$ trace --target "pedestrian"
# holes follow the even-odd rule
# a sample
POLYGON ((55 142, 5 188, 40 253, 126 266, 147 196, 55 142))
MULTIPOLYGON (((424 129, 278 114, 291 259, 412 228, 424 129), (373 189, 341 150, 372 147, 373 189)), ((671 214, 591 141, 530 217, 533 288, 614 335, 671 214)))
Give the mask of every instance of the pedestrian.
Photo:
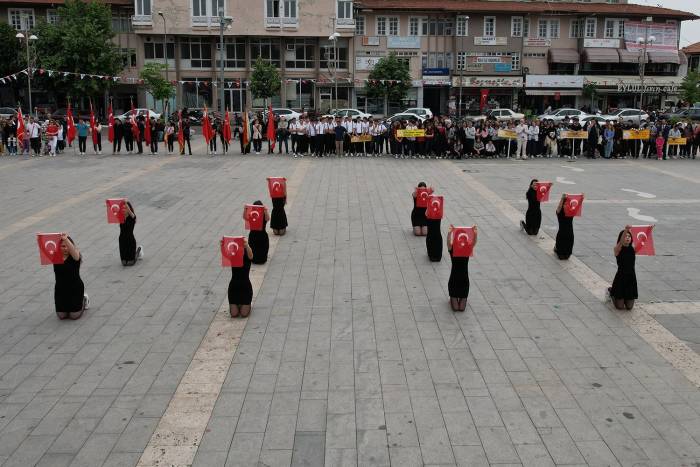
MULTIPOLYGON (((453 236, 454 227, 450 225, 448 230, 447 243, 447 247, 451 260, 451 270, 448 282, 448 290, 452 311, 465 311, 470 287, 468 269, 469 257, 456 257, 453 253, 453 245, 454 241, 453 236)), ((478 233, 477 226, 473 225, 474 236, 472 244, 472 248, 476 247, 478 233)))
POLYGON ((79 319, 89 307, 89 299, 88 295, 84 293, 84 284, 80 276, 79 270, 82 260, 81 254, 71 237, 65 233, 61 233, 61 249, 63 257, 63 264, 53 264, 56 283, 55 282, 54 296, 55 308, 57 315, 60 320, 68 319, 75 320, 79 319))
POLYGON ((516 153, 516 159, 527 159, 527 146, 529 138, 528 133, 528 127, 525 123, 525 120, 521 120, 515 128, 517 142, 516 153))
MULTIPOLYGON (((418 207, 418 188, 427 188, 426 183, 421 181, 414 190, 412 194, 413 202, 413 209, 411 213, 411 219, 413 230, 415 236, 426 236, 428 232, 426 213, 426 207, 418 207)), ((427 192, 432 193, 432 188, 427 192)))
POLYGON ((152 117, 143 124, 145 125, 150 125, 150 153, 154 155, 158 153, 158 147, 159 135, 158 122, 152 117))
POLYGON ((272 203, 273 207, 271 215, 270 225, 275 235, 281 236, 285 235, 288 224, 287 218, 284 206, 286 205, 286 194, 284 197, 272 198, 272 203))
POLYGON ((228 296, 230 316, 234 318, 240 317, 247 318, 251 311, 251 306, 253 294, 252 285, 249 276, 251 261, 253 258, 253 251, 245 238, 244 243, 243 265, 240 267, 232 267, 232 276, 228 288, 228 296))
MULTIPOLYGON (((120 125, 124 141, 125 151, 126 149, 127 154, 131 154, 133 151, 133 140, 134 136, 133 127, 133 122, 125 122, 120 125)), ((116 138, 116 131, 115 136, 116 138)))
MULTIPOLYGON (((289 154, 288 148, 289 132, 289 123, 284 116, 280 116, 280 119, 278 123, 276 136, 278 144, 278 153, 281 154, 282 152, 282 144, 285 148, 285 154, 289 154)), ((291 145, 294 146, 294 144, 291 145)))
POLYGON ((344 141, 347 131, 346 126, 342 125, 339 118, 337 118, 336 125, 334 128, 335 152, 335 155, 339 157, 343 155, 343 149, 344 141))
POLYGON ((183 145, 180 149, 180 154, 184 156, 185 147, 186 147, 190 156, 192 155, 191 142, 191 130, 189 118, 183 120, 182 126, 183 140, 183 145))
POLYGON ((427 231, 426 236, 426 247, 428 256, 430 261, 435 262, 441 261, 442 255, 443 241, 441 233, 441 219, 436 219, 426 218, 427 231))
POLYGON ((134 209, 131 203, 125 199, 124 209, 124 222, 119 225, 120 229, 119 242, 119 249, 121 261, 123 266, 135 265, 136 261, 143 258, 143 247, 137 244, 134 235, 134 230, 136 222, 136 217, 134 209))
POLYGON ((662 131, 661 133, 660 131, 657 136, 655 144, 656 144, 657 161, 658 160, 662 160, 664 157, 664 148, 665 142, 662 131))
POLYGON ((537 195, 537 189, 538 179, 532 179, 530 184, 526 193, 526 197, 528 204, 528 208, 525 215, 525 220, 520 222, 521 228, 529 235, 537 235, 541 224, 541 217, 542 219, 540 204, 537 195))
POLYGON ((120 119, 116 118, 114 122, 113 129, 113 135, 114 133, 113 142, 113 150, 112 154, 119 154, 121 150, 121 141, 122 143, 124 125, 120 119))
POLYGON ((254 119, 252 134, 253 143, 253 147, 256 154, 260 154, 261 148, 262 150, 263 129, 262 125, 259 123, 258 119, 254 119))
POLYGON ((574 241, 573 220, 573 216, 567 216, 564 207, 564 205, 567 200, 567 196, 565 192, 561 198, 556 211, 559 227, 556 237, 554 251, 560 260, 566 260, 571 256, 573 248, 574 241))
POLYGON ((618 268, 611 287, 607 289, 616 310, 631 310, 633 307, 638 295, 635 267, 636 252, 632 241, 631 226, 627 225, 618 235, 617 242, 614 248, 614 252, 618 268))
POLYGON ((226 122, 219 121, 219 130, 218 132, 221 143, 222 150, 222 154, 227 154, 229 147, 229 142, 226 137, 226 131, 228 130, 230 133, 230 127, 226 129, 226 122))
POLYGON ((596 159, 596 149, 599 143, 599 139, 601 136, 600 128, 598 124, 597 120, 593 119, 589 123, 588 131, 587 146, 588 152, 587 157, 591 159, 596 159))
POLYGON ((101 146, 102 139, 101 135, 102 127, 101 123, 97 120, 94 126, 91 130, 93 142, 93 149, 95 154, 101 155, 102 151, 102 144, 101 146))
POLYGON ((135 136, 135 140, 137 147, 137 154, 143 154, 143 142, 145 138, 145 127, 146 123, 144 121, 144 116, 140 115, 137 119, 137 124, 136 126, 137 130, 135 136))
POLYGON ((172 155, 174 151, 175 133, 175 127, 173 122, 169 121, 165 127, 164 132, 164 137, 167 148, 168 155, 172 155))
POLYGON ((32 117, 30 117, 28 126, 29 134, 30 145, 34 156, 41 156, 41 127, 37 121, 32 117))
POLYGON ((614 145, 614 138, 615 134, 612 122, 608 122, 603 132, 603 136, 605 147, 604 152, 604 156, 606 159, 610 159, 614 145))
POLYGON ((77 131, 79 146, 79 155, 85 155, 86 151, 86 144, 87 138, 89 134, 90 128, 88 124, 82 119, 79 119, 78 123, 76 127, 77 131))
POLYGON ((219 124, 216 118, 210 126, 210 131, 209 140, 208 144, 209 154, 213 155, 217 155, 217 134, 219 131, 219 124))
MULTIPOLYGON (((267 262, 269 249, 269 237, 266 230, 267 224, 270 219, 270 214, 265 206, 264 211, 262 230, 250 230, 248 242, 253 253, 253 257, 251 259, 253 264, 264 264, 267 262)), ((258 206, 263 206, 262 201, 257 200, 252 204, 258 206)))
POLYGON ((58 137, 59 127, 52 118, 47 126, 46 130, 46 134, 48 142, 49 148, 49 154, 52 158, 56 156, 56 150, 58 137))

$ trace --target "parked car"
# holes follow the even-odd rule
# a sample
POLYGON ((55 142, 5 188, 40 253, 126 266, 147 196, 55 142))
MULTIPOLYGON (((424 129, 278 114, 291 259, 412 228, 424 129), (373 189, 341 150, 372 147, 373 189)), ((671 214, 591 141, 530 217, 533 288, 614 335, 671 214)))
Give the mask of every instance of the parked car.
MULTIPOLYGON (((158 119, 160 118, 161 114, 145 108, 136 108, 135 110, 137 115, 144 115, 144 116, 148 114, 149 118, 153 118, 158 119)), ((128 120, 132 116, 133 112, 131 109, 123 114, 115 117, 123 122, 128 120)))
POLYGON ((8 119, 17 115, 17 110, 13 108, 7 107, 0 107, 0 118, 7 119, 8 119))
POLYGON ((431 110, 428 108, 410 108, 401 113, 414 114, 422 117, 425 119, 429 119, 433 118, 433 114, 431 110))
POLYGON ((603 116, 599 115, 591 115, 581 119, 580 122, 582 125, 586 124, 590 121, 592 120, 596 120, 599 124, 600 125, 604 125, 608 123, 609 122, 615 123, 617 121, 609 119, 608 119, 603 116))
POLYGON ((612 113, 606 115, 602 115, 602 117, 609 121, 622 122, 631 124, 636 125, 640 125, 640 119, 642 123, 649 120, 649 115, 645 112, 637 109, 621 108, 612 113))
MULTIPOLYGON (((90 113, 89 109, 79 109, 73 108, 71 109, 73 117, 76 122, 80 119, 86 120, 86 121, 90 119, 90 113)), ((51 118, 56 119, 61 119, 65 120, 67 115, 67 108, 60 108, 51 113, 51 118)))
POLYGON ((352 119, 359 118, 372 118, 372 115, 361 111, 356 109, 340 109, 331 113, 335 117, 344 117, 348 116, 352 119))
POLYGON ((387 125, 390 125, 397 121, 403 122, 404 121, 409 121, 413 120, 417 122, 423 122, 427 119, 422 116, 414 113, 402 112, 403 113, 398 113, 390 117, 386 120, 387 125))
POLYGON ((580 122, 584 118, 592 115, 577 109, 567 108, 561 108, 539 116, 538 119, 544 121, 563 122, 567 122, 576 117, 580 122))
POLYGON ((299 119, 302 114, 291 109, 285 108, 273 108, 272 111, 278 118, 284 116, 285 120, 289 121, 293 119, 299 119))
POLYGON ((484 115, 478 116, 471 118, 472 121, 492 120, 497 121, 516 121, 525 118, 524 114, 515 112, 513 110, 506 108, 496 109, 488 110, 484 115))

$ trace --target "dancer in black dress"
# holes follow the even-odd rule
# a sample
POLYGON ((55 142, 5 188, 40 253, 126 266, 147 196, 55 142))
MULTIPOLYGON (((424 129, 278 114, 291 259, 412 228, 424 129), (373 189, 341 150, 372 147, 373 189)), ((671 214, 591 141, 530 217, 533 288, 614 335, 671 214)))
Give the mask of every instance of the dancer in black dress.
MULTIPOLYGON (((425 207, 417 207, 417 194, 416 190, 412 193, 413 203, 413 209, 411 213, 411 220, 413 228, 414 235, 419 236, 427 236, 427 221, 425 213, 425 207)), ((421 181, 417 186, 417 188, 427 188, 426 183, 421 181)))
POLYGON ((132 205, 128 200, 125 202, 124 209, 125 221, 120 224, 119 247, 121 260, 123 266, 134 265, 138 259, 143 259, 143 250, 141 246, 137 246, 134 234, 134 229, 136 221, 136 216, 132 205))
POLYGON ((571 256, 574 242, 573 217, 566 216, 564 206, 565 201, 566 203, 566 194, 563 194, 559 203, 556 211, 559 227, 556 237, 556 240, 554 250, 560 260, 566 260, 571 256))
POLYGON ((635 269, 636 252, 632 241, 631 226, 627 225, 624 230, 619 233, 617 242, 614 248, 614 252, 617 261, 618 269, 613 281, 612 286, 608 290, 609 294, 616 309, 620 310, 624 309, 629 310, 633 308, 635 301, 638 297, 638 293, 635 269))
POLYGON ((528 235, 537 235, 538 232, 541 225, 541 214, 540 203, 537 198, 536 184, 538 183, 538 179, 533 179, 526 193, 526 198, 528 202, 528 208, 526 212, 525 221, 520 222, 521 226, 528 235))
POLYGON ((230 316, 233 318, 241 317, 245 318, 250 315, 253 291, 249 276, 251 261, 253 258, 253 252, 248 242, 244 240, 244 245, 245 253, 243 256, 243 266, 239 267, 232 267, 232 276, 228 288, 228 298, 230 306, 230 316))
POLYGON ((427 227, 426 243, 427 253, 430 261, 437 262, 441 261, 442 255, 443 241, 441 233, 441 219, 426 219, 427 227))
POLYGON ((287 220, 286 214, 284 208, 286 204, 286 196, 281 198, 272 198, 273 210, 272 208, 270 224, 274 234, 282 236, 286 233, 286 229, 288 225, 287 220))
MULTIPOLYGON (((447 240, 447 247, 451 257, 452 265, 451 271, 448 283, 448 290, 450 298, 450 304, 453 311, 464 311, 466 307, 470 287, 468 269, 469 257, 455 257, 453 254, 453 241, 452 236, 453 226, 450 225, 447 240)), ((478 234, 476 225, 474 225, 474 238, 472 248, 476 246, 478 234)))
POLYGON ((88 309, 89 303, 89 298, 84 292, 84 285, 81 279, 79 271, 82 260, 80 252, 70 237, 66 233, 61 233, 61 249, 64 261, 63 264, 53 264, 56 281, 54 295, 56 312, 59 319, 63 320, 68 318, 72 320, 78 320, 83 314, 84 310, 88 309))
MULTIPOLYGON (((248 242, 253 252, 252 264, 265 264, 268 258, 269 246, 269 238, 266 229, 267 223, 270 219, 270 215, 266 207, 264 211, 263 225, 262 230, 251 230, 249 234, 248 242)), ((263 204, 260 200, 256 200, 253 205, 263 206, 263 204)))

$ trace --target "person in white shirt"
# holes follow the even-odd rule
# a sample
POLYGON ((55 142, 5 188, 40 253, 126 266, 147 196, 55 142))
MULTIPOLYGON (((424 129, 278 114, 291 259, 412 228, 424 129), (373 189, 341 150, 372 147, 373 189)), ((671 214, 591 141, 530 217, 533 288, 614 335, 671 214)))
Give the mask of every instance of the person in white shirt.
MULTIPOLYGON (((353 128, 352 132, 353 136, 362 136, 362 122, 358 117, 352 124, 353 128)), ((353 156, 361 154, 364 143, 358 142, 353 144, 353 156)))
POLYGON ((323 120, 323 118, 314 123, 314 155, 322 158, 323 152, 323 142, 325 127, 323 120))
POLYGON ((528 126, 526 125, 524 120, 521 120, 515 128, 517 139, 516 155, 516 159, 527 159, 526 151, 527 147, 528 137, 528 126))
POLYGON ((536 121, 532 121, 527 130, 528 139, 527 148, 527 155, 532 158, 538 155, 539 139, 539 126, 536 121))
MULTIPOLYGON (((361 126, 361 132, 362 136, 370 136, 370 124, 367 118, 366 117, 362 119, 361 126)), ((362 146, 362 151, 364 156, 368 156, 368 149, 369 149, 371 145, 371 141, 369 142, 365 141, 362 146)))
POLYGON ((34 120, 33 116, 29 118, 29 123, 27 128, 30 136, 30 144, 32 151, 35 156, 39 156, 41 151, 41 135, 40 131, 41 129, 38 123, 34 120))

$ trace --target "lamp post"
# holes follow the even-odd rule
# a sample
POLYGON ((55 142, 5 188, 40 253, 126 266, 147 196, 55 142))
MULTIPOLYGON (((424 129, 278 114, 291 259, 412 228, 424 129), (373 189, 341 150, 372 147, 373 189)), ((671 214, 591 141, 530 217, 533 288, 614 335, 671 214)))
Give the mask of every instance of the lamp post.
POLYGON ((652 21, 652 17, 648 17, 643 21, 646 23, 645 28, 645 36, 637 38, 637 43, 642 46, 640 50, 639 63, 640 81, 641 85, 639 107, 639 121, 638 123, 641 127, 641 121, 642 111, 644 92, 645 66, 647 58, 647 47, 655 42, 656 38, 653 36, 649 36, 649 25, 652 21))
MULTIPOLYGON (((163 35, 163 46, 164 56, 165 74, 165 78, 169 83, 169 67, 168 63, 167 42, 167 27, 165 15, 162 11, 158 11, 158 15, 162 18, 164 30, 163 35)), ((167 104, 164 101, 163 109, 163 113, 166 117, 166 108, 167 104)), ((167 102, 169 103, 169 97, 167 102)))
POLYGON ((17 33, 15 37, 20 40, 24 39, 26 50, 27 66, 28 88, 28 95, 29 115, 32 115, 33 110, 32 103, 32 96, 31 81, 33 72, 31 63, 29 45, 29 41, 34 41, 38 39, 37 35, 31 34, 27 30, 26 34, 21 32, 17 33))
MULTIPOLYGON (((458 115, 460 118, 462 115, 462 106, 463 88, 464 72, 466 67, 467 59, 466 52, 461 52, 464 53, 464 59, 461 66, 459 69, 460 73, 459 90, 458 115)), ((455 20, 455 34, 461 37, 460 42, 461 49, 464 50, 464 45, 463 40, 464 34, 459 35, 458 33, 459 25, 460 18, 463 18, 465 22, 465 28, 467 27, 467 23, 469 19, 469 16, 460 16, 458 15, 455 20)), ((459 63, 459 51, 455 49, 455 58, 459 63)), ((464 31, 466 34, 466 29, 464 31)))
POLYGON ((338 54, 337 41, 340 35, 337 31, 336 25, 337 21, 336 17, 331 17, 332 24, 332 28, 333 32, 328 38, 333 44, 333 55, 334 71, 333 73, 335 98, 334 99, 334 107, 337 111, 338 105, 338 85, 337 81, 338 61, 338 54))
POLYGON ((224 16, 224 7, 219 7, 218 11, 219 15, 220 37, 220 44, 219 51, 220 65, 219 96, 220 106, 219 110, 222 117, 225 112, 224 78, 225 63, 224 56, 224 28, 230 28, 233 18, 224 16))

